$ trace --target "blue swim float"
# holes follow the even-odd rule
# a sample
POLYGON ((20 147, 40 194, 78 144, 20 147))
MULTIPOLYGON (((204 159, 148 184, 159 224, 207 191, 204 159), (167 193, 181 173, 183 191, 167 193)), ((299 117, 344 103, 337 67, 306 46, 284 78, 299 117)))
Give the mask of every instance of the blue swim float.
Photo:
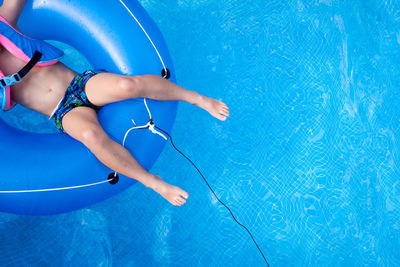
MULTIPOLYGON (((120 175, 117 183, 113 184, 113 171, 105 166, 82 144, 65 134, 43 134, 26 132, 10 126, 0 119, 0 145, 3 152, 0 156, 0 165, 3 173, 0 182, 0 211, 25 215, 53 215, 80 209, 109 198, 135 184, 133 179, 120 175)), ((164 40, 158 28, 140 4, 134 0, 99 1, 95 0, 28 0, 19 23, 23 33, 33 38, 47 40, 55 40, 68 44, 82 53, 88 60, 94 69, 104 69, 109 72, 132 75, 153 74, 164 76, 175 82, 173 65, 164 40)), ((144 168, 149 170, 157 159, 167 141, 148 129, 126 133, 136 125, 148 125, 150 113, 156 125, 168 132, 171 131, 177 111, 177 102, 133 99, 107 105, 98 112, 99 120, 105 131, 118 143, 122 143, 125 137, 124 145, 144 168)))

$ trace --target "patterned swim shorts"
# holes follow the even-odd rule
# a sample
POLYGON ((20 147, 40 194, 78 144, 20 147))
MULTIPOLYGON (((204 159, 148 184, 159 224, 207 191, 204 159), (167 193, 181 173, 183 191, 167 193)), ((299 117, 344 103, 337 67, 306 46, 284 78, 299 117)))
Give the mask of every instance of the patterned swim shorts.
POLYGON ((91 103, 88 99, 84 89, 87 82, 90 78, 99 73, 104 71, 100 71, 88 70, 75 76, 67 89, 65 94, 52 114, 48 119, 53 119, 59 131, 65 133, 65 132, 62 126, 62 119, 64 115, 76 107, 83 106, 93 108, 97 112, 102 108, 91 103))

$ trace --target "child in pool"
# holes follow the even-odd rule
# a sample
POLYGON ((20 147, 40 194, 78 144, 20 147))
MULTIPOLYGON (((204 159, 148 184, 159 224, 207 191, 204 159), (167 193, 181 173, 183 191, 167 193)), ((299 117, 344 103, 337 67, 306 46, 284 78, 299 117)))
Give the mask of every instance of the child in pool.
MULTIPOLYGON (((100 107, 110 103, 132 98, 147 98, 159 100, 173 100, 184 101, 206 110, 213 116, 223 121, 229 116, 229 108, 222 102, 185 89, 167 80, 155 75, 127 76, 103 72, 86 71, 82 74, 78 74, 59 62, 53 65, 45 67, 35 66, 24 78, 21 82, 11 86, 12 95, 14 101, 28 108, 53 118, 58 128, 82 143, 104 164, 115 171, 140 182, 146 186, 154 190, 175 206, 179 206, 184 204, 189 195, 184 190, 163 181, 159 176, 147 172, 124 147, 110 139, 99 124, 96 111, 100 107), (75 97, 81 101, 76 107, 68 108, 62 105, 58 105, 64 97, 75 97)), ((0 10, 0 15, 8 21, 10 25, 17 29, 17 22, 27 0, 4 0, 0 10)), ((6 76, 17 72, 27 63, 13 55, 0 45, 0 68, 6 76)))

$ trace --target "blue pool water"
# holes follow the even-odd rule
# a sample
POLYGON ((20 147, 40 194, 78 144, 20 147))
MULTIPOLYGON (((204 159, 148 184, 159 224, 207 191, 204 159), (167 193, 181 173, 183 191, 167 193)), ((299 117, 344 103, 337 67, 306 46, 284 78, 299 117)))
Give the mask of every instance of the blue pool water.
MULTIPOLYGON (((221 123, 202 111, 183 102, 180 106, 173 134, 175 143, 197 163, 221 199, 230 206, 237 218, 250 229, 272 266, 400 266, 400 151, 400 73, 399 69, 400 27, 400 1, 338 1, 330 0, 308 1, 174 0, 142 0, 141 2, 159 26, 165 37, 174 61, 178 83, 185 87, 225 101, 231 108, 231 119, 221 123)), ((0 266, 263 266, 263 260, 246 232, 233 221, 228 213, 215 199, 194 169, 168 145, 151 171, 190 192, 190 199, 184 207, 173 207, 155 193, 138 184, 113 198, 85 209, 57 216, 33 217, 0 214, 0 266)), ((19 107, 15 111, 0 115, 11 124, 32 131, 55 132, 55 128, 46 118, 19 107)), ((77 69, 84 68, 84 63, 70 63, 77 69)))

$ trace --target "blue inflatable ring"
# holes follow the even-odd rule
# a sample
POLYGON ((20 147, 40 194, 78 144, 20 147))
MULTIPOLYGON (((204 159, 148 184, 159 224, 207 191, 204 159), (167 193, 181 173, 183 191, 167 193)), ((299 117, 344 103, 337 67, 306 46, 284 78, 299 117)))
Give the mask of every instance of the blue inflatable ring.
MULTIPOLYGON (((113 171, 100 163, 86 147, 66 134, 43 134, 26 132, 10 126, 0 119, 0 144, 2 151, 0 158, 2 177, 0 181, 0 211, 26 215, 52 215, 80 209, 108 198, 126 189, 136 182, 132 179, 119 174, 119 180, 115 185, 106 181, 113 171)), ((136 0, 99 1, 95 0, 29 0, 23 12, 19 25, 23 32, 29 36, 37 39, 54 40, 68 44, 82 53, 88 60, 94 69, 104 69, 109 72, 132 75, 150 74, 163 75, 170 73, 169 79, 174 82, 175 78, 172 62, 164 40, 156 25, 136 0)), ((133 99, 108 105, 102 108, 98 114, 99 120, 105 131, 117 142, 121 144, 128 129, 133 127, 132 118, 138 126, 149 122, 149 115, 142 99, 133 99)), ((136 130, 128 134, 124 145, 145 169, 149 170, 157 159, 167 141, 148 130, 136 130)), ((155 124, 167 132, 171 131, 176 114, 177 102, 146 100, 155 124)))

